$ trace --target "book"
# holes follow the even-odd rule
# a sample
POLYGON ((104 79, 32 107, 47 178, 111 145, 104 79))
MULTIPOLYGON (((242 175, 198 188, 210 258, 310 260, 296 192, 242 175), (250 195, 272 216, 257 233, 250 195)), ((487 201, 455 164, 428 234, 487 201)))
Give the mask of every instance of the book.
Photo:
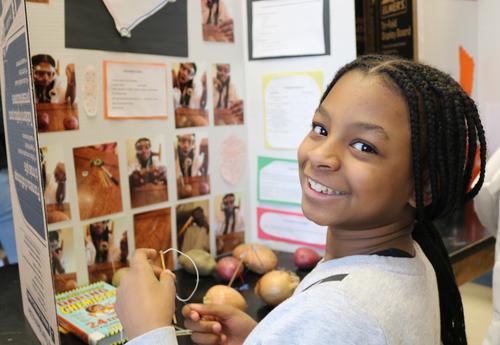
POLYGON ((77 336, 87 343, 93 345, 123 344, 126 340, 122 326, 115 312, 116 288, 105 282, 99 282, 88 285, 56 295, 57 318, 61 326, 77 336))

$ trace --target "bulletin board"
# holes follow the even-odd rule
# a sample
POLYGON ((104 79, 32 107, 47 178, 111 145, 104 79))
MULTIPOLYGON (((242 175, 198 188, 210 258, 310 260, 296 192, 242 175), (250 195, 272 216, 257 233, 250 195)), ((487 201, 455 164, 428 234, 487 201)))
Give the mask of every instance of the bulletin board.
POLYGON ((290 1, 284 0, 247 0, 248 51, 250 60, 326 55, 330 55, 330 12, 329 0, 300 1, 294 0, 290 1), (318 40, 315 45, 310 45, 310 41, 318 40))

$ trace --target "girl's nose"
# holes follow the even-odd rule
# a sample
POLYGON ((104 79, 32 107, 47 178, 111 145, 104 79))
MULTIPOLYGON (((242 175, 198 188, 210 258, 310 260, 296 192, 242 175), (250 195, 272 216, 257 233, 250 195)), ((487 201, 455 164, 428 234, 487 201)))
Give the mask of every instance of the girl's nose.
POLYGON ((309 159, 314 169, 329 170, 335 171, 340 169, 341 165, 341 159, 340 155, 331 142, 325 142, 310 151, 309 152, 309 159))

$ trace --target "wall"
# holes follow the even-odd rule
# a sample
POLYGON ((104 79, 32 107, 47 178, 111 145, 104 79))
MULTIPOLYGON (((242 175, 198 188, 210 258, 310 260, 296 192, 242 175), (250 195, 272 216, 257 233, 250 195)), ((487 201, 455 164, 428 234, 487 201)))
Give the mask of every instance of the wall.
MULTIPOLYGON (((290 159, 297 159, 296 150, 271 150, 266 148, 264 144, 264 124, 262 88, 262 76, 269 73, 280 72, 286 72, 323 71, 325 87, 331 80, 338 69, 343 65, 356 57, 355 24, 354 1, 336 0, 330 0, 329 6, 330 12, 330 28, 331 52, 329 56, 323 56, 251 61, 247 61, 245 66, 247 111, 254 119, 249 125, 249 155, 250 159, 249 168, 251 175, 250 187, 251 199, 251 222, 252 234, 251 241, 257 240, 257 194, 257 156, 263 156, 290 159)), ((274 248, 284 250, 293 251, 297 246, 274 241, 265 241, 274 248)), ((295 212, 301 212, 300 207, 286 206, 280 206, 279 209, 295 212)), ((248 60, 248 47, 245 46, 244 58, 248 60)), ((246 28, 246 8, 243 23, 246 28)), ((314 114, 310 113, 311 119, 314 114)))

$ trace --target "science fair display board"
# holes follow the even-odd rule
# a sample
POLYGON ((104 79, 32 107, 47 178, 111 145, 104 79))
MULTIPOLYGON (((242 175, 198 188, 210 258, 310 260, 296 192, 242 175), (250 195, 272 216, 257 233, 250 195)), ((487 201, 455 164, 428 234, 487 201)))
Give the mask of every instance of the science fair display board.
MULTIPOLYGON (((341 0, 289 1, 271 0, 242 2, 234 0, 166 0, 130 1, 135 6, 122 6, 111 0, 55 0, 33 1, 12 0, 1 3, 1 81, 9 164, 9 170, 24 311, 41 344, 59 344, 54 294, 99 281, 111 282, 116 271, 128 266, 131 255, 136 248, 147 247, 163 250, 172 247, 185 251, 196 248, 208 251, 214 256, 226 254, 243 241, 262 241, 277 249, 292 250, 301 243, 320 248, 325 229, 312 225, 301 214, 295 156, 301 137, 309 130, 311 117, 328 82, 339 67, 355 57, 354 6, 341 0), (269 31, 269 19, 287 29, 304 7, 314 10, 300 25, 303 34, 321 33, 321 39, 309 47, 297 46, 293 40, 283 40, 286 30, 269 31), (284 43, 280 51, 265 51, 266 44, 277 41, 284 43), (249 58, 248 46, 253 46, 254 60, 249 58), (289 198, 283 197, 283 191, 293 192, 289 198), (248 36, 249 19, 254 32, 248 36), (307 24, 307 18, 321 21, 307 24)), ((170 256, 165 263, 170 269, 177 265, 177 256, 170 256)))

